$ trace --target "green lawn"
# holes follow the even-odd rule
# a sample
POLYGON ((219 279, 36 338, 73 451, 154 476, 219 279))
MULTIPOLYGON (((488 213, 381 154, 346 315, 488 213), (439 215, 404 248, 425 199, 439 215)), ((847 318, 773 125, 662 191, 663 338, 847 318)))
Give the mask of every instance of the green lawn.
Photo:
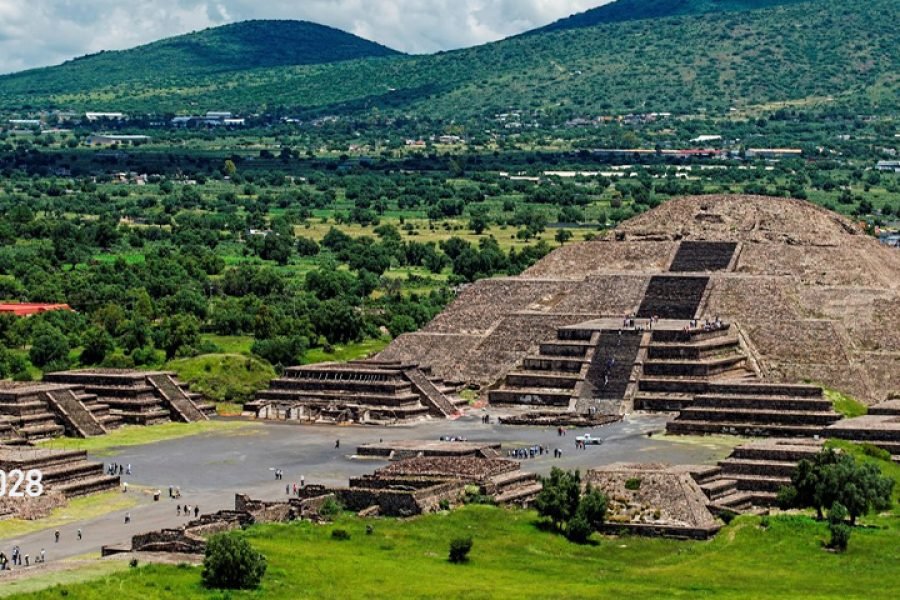
POLYGON ((240 403, 250 400, 257 391, 266 388, 271 380, 276 377, 275 370, 266 362, 251 356, 240 354, 211 354, 170 361, 164 368, 177 372, 179 380, 189 384, 192 391, 200 393, 207 399, 217 402, 240 403))
POLYGON ((39 443, 42 448, 86 450, 96 456, 106 456, 114 454, 117 448, 147 444, 197 435, 210 432, 219 432, 234 431, 251 426, 252 423, 247 422, 213 420, 186 424, 174 422, 151 426, 125 426, 113 431, 106 435, 88 438, 61 438, 49 440, 39 443))
POLYGON ((833 403, 835 411, 848 418, 853 418, 867 414, 867 409, 866 405, 845 394, 832 389, 824 388, 824 396, 833 403))
POLYGON ((55 528, 78 521, 88 520, 96 518, 114 511, 125 510, 130 508, 137 504, 137 498, 135 494, 123 494, 118 491, 112 491, 73 499, 65 506, 54 510, 49 517, 38 520, 27 520, 15 519, 0 521, 0 539, 17 537, 38 531, 55 528))
POLYGON ((827 527, 805 516, 789 515, 772 518, 768 529, 761 528, 757 517, 738 518, 712 542, 688 542, 641 538, 601 538, 592 546, 574 546, 561 537, 540 531, 535 525, 535 512, 472 506, 454 512, 417 519, 374 521, 374 535, 365 535, 366 521, 353 517, 343 518, 335 525, 350 532, 352 540, 341 542, 330 539, 332 527, 303 523, 254 527, 244 534, 270 560, 262 590, 224 595, 206 592, 200 587, 198 568, 151 566, 127 573, 117 573, 92 582, 48 590, 30 597, 39 598, 156 598, 454 598, 660 598, 665 597, 772 598, 894 598, 898 579, 896 565, 900 555, 897 522, 884 520, 881 528, 855 530, 847 554, 833 554, 822 549, 827 527), (475 541, 469 565, 451 565, 446 558, 450 538, 470 534, 475 541))
POLYGON ((366 340, 362 342, 345 345, 337 345, 333 347, 333 353, 327 353, 321 348, 310 349, 305 356, 305 363, 312 364, 326 362, 343 362, 354 360, 367 358, 381 351, 390 343, 390 339, 383 338, 375 340, 366 340))

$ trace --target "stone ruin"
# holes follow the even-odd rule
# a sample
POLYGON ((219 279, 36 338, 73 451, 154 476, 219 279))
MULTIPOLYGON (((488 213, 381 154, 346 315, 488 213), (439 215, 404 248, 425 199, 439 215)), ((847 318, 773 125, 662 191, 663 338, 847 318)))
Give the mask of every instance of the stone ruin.
POLYGON ((489 403, 519 409, 549 422, 555 414, 619 415, 634 410, 678 411, 670 432, 809 437, 822 434, 840 418, 823 396, 821 384, 846 392, 871 405, 882 401, 900 387, 900 253, 881 244, 844 217, 802 201, 748 196, 702 196, 674 200, 626 222, 606 237, 559 248, 518 277, 484 280, 467 287, 449 307, 421 331, 401 336, 379 355, 378 360, 418 360, 442 378, 484 386, 489 403))
POLYGON ((269 389, 259 392, 254 400, 244 405, 244 412, 262 419, 293 421, 309 423, 336 423, 399 424, 429 417, 452 418, 458 415, 459 409, 466 401, 454 395, 458 388, 431 375, 430 371, 413 362, 377 361, 368 360, 345 363, 328 363, 287 368, 282 377, 271 381, 269 389))
POLYGON ((356 457, 363 458, 379 458, 393 461, 419 457, 457 457, 500 458, 501 443, 495 442, 441 441, 428 440, 400 440, 366 444, 358 447, 356 451, 356 457))
POLYGON ((52 509, 65 505, 70 498, 119 488, 120 477, 105 474, 103 463, 87 461, 87 451, 57 450, 38 448, 24 445, 8 446, 0 446, 0 470, 7 472, 18 469, 26 473, 32 469, 40 470, 43 476, 44 494, 37 498, 26 497, 22 498, 0 497, 0 519, 6 517, 28 519, 47 517, 52 509))
POLYGON ((501 505, 526 505, 542 489, 535 474, 521 472, 519 462, 504 459, 467 456, 403 459, 363 477, 352 478, 347 488, 329 488, 319 485, 306 485, 288 500, 269 502, 254 500, 243 494, 235 495, 235 509, 205 515, 182 526, 136 535, 129 544, 104 546, 101 553, 105 556, 121 553, 136 552, 203 554, 208 536, 261 523, 283 523, 301 519, 321 521, 320 511, 327 500, 335 500, 348 510, 356 511, 364 516, 409 517, 441 510, 443 506, 460 504, 470 487, 501 505))

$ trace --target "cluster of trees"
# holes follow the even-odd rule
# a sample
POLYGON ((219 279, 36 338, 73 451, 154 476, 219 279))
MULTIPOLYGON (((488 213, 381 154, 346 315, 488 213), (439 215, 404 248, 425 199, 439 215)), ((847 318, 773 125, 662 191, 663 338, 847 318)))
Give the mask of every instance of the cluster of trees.
POLYGON ((570 540, 577 543, 586 543, 592 533, 601 527, 606 518, 607 500, 604 494, 588 485, 584 493, 582 493, 580 475, 579 471, 570 472, 554 467, 549 477, 542 478, 543 488, 535 499, 534 506, 540 516, 548 519, 555 530, 564 534, 570 540))
POLYGON ((792 478, 792 485, 779 491, 778 503, 781 508, 815 508, 818 520, 822 520, 827 509, 829 525, 832 535, 832 545, 839 549, 845 549, 850 535, 849 527, 855 525, 858 518, 876 510, 891 508, 894 480, 883 475, 875 464, 858 462, 852 455, 827 448, 810 460, 801 460, 792 478), (849 526, 845 522, 849 517, 849 526))

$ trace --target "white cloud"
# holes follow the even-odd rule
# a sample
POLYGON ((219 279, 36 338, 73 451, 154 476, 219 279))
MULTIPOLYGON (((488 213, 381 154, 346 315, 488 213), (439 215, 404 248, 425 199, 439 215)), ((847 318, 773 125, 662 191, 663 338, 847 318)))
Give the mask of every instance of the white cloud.
POLYGON ((470 46, 500 39, 549 23, 559 18, 603 4, 611 0, 269 0, 262 2, 258 0, 0 0, 0 73, 59 63, 73 57, 102 50, 122 49, 203 28, 241 20, 270 18, 307 20, 333 26, 409 53, 424 53, 470 46))

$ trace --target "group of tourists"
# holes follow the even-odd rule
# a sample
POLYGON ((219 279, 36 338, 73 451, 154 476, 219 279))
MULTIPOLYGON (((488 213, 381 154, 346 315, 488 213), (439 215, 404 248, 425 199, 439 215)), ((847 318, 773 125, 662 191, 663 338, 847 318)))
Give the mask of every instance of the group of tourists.
POLYGON ((302 490, 305 489, 305 478, 302 474, 299 479, 299 483, 287 484, 285 486, 286 495, 293 495, 298 497, 302 497, 302 490))
POLYGON ((275 478, 275 480, 279 481, 283 479, 283 470, 279 469, 276 468, 274 472, 275 478))
MULTIPOLYGON (((14 566, 25 567, 46 563, 46 550, 41 548, 39 553, 32 562, 30 555, 26 552, 22 552, 19 545, 14 545, 8 558, 5 552, 0 551, 0 571, 12 570, 14 566)), ((61 533, 58 529, 54 531, 54 544, 58 544, 61 539, 61 533)), ((76 539, 80 542, 83 538, 83 534, 82 529, 78 528, 76 534, 76 539)))
POLYGON ((106 471, 107 475, 114 476, 118 475, 119 476, 128 475, 132 475, 132 468, 130 463, 124 466, 122 464, 110 463, 107 466, 106 471))
POLYGON ((200 512, 200 508, 196 505, 192 506, 187 504, 182 507, 179 503, 176 507, 176 512, 177 516, 182 516, 182 513, 186 517, 191 517, 193 513, 194 519, 199 518, 200 512))
MULTIPOLYGON (((509 458, 524 460, 525 459, 533 459, 550 453, 550 449, 540 445, 536 445, 524 448, 510 449, 507 454, 509 458)), ((554 454, 554 458, 558 458, 561 456, 561 452, 555 449, 554 454)))

